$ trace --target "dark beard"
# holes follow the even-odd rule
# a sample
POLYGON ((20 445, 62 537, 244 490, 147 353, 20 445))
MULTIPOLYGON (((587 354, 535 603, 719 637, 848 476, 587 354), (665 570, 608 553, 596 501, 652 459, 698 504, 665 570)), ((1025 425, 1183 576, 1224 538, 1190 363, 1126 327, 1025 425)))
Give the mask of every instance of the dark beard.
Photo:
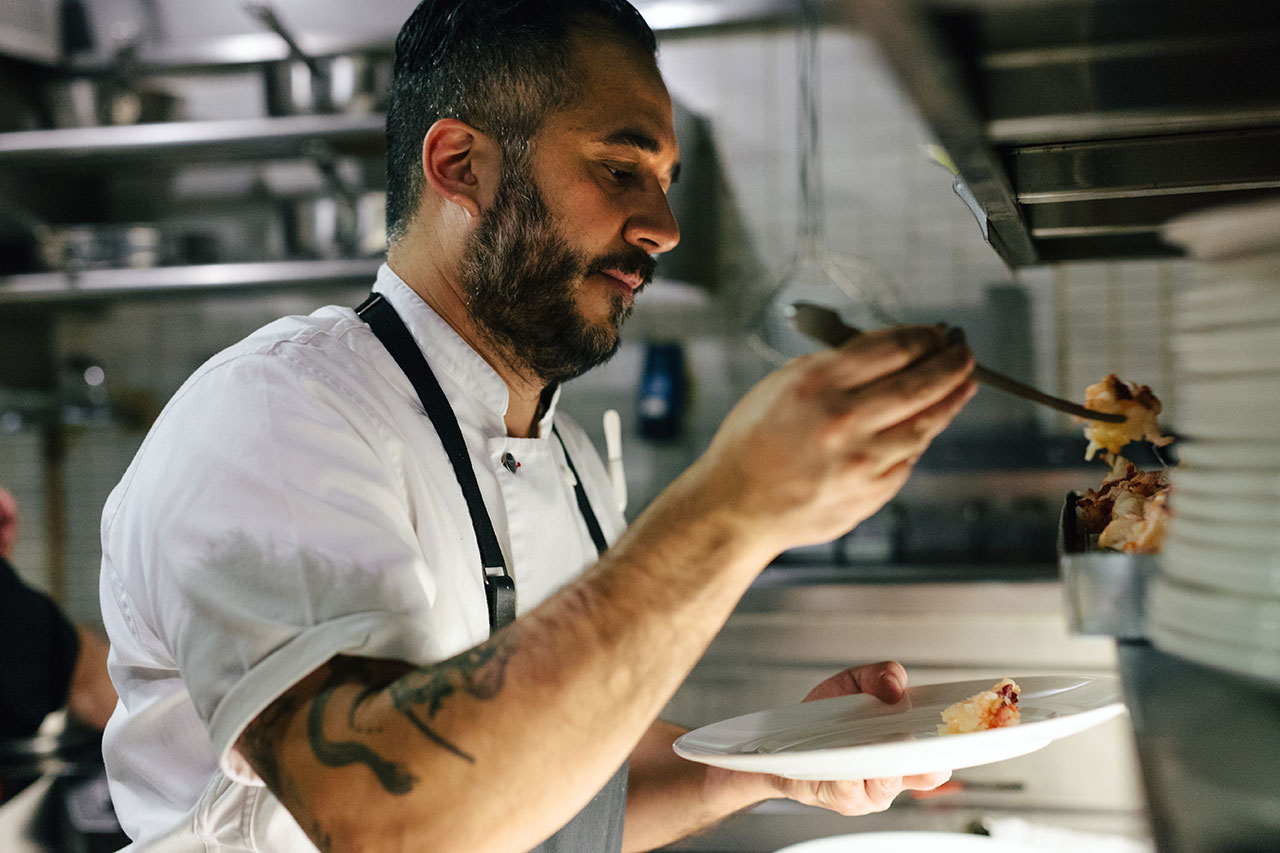
POLYGON ((618 328, 629 314, 632 306, 623 293, 612 294, 608 322, 592 325, 579 310, 575 298, 586 276, 611 268, 639 274, 650 281, 656 262, 639 248, 590 259, 572 248, 562 235, 527 168, 518 165, 508 169, 498 189, 492 208, 483 215, 465 250, 460 273, 461 284, 481 335, 520 370, 530 372, 550 386, 576 377, 611 358, 619 346, 618 328))

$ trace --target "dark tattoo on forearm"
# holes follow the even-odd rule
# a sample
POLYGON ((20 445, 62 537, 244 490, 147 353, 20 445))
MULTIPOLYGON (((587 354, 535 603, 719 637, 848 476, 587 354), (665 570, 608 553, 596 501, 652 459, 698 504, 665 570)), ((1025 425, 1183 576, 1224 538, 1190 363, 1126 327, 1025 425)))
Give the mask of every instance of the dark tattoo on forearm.
POLYGON ((461 690, 472 697, 486 701, 495 698, 503 686, 507 664, 515 650, 513 631, 507 631, 502 635, 431 668, 409 673, 388 687, 394 706, 429 739, 468 762, 474 762, 474 758, 434 730, 427 722, 441 710, 445 699, 461 690), (425 720, 421 715, 425 710, 425 720))
POLYGON ((474 758, 433 728, 430 722, 442 709, 447 698, 460 692, 479 700, 491 700, 499 694, 504 683, 506 667, 515 650, 513 631, 508 631, 502 636, 436 665, 408 672, 390 683, 366 660, 339 657, 331 661, 328 678, 310 703, 307 720, 308 736, 315 759, 332 768, 361 763, 368 766, 385 790, 394 794, 407 794, 417 781, 404 765, 382 755, 366 744, 356 740, 331 741, 324 731, 324 718, 335 693, 340 687, 358 684, 364 687, 346 710, 346 725, 356 735, 372 733, 371 729, 362 729, 356 719, 361 705, 385 686, 395 708, 432 742, 468 762, 474 762, 474 758))
POLYGON ((381 756, 367 745, 354 740, 330 741, 323 732, 324 715, 337 688, 355 681, 364 683, 365 687, 352 703, 347 714, 348 727, 360 733, 355 724, 355 716, 360 704, 368 699, 377 688, 372 683, 374 676, 371 667, 358 659, 348 658, 335 658, 331 663, 331 671, 327 682, 317 693, 310 705, 307 722, 308 735, 314 755, 323 765, 337 767, 360 763, 367 765, 388 793, 408 794, 416 780, 402 765, 381 756))

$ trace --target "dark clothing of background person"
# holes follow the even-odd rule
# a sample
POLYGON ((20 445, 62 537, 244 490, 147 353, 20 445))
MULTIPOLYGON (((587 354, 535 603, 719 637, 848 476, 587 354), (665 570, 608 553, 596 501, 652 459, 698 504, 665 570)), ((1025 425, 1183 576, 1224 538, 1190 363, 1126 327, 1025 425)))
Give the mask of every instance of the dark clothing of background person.
POLYGON ((25 584, 8 561, 0 556, 0 740, 31 737, 37 730, 46 715, 66 704, 79 649, 79 640, 74 626, 48 597, 25 584))

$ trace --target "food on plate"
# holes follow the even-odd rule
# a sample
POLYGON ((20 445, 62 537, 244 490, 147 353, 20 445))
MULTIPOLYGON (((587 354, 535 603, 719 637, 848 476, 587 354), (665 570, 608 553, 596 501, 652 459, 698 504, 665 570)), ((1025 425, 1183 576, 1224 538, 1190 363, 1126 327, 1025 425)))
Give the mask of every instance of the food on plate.
POLYGON ((1083 529, 1096 539, 1097 547, 1130 553, 1153 554, 1161 550, 1169 514, 1168 499, 1170 485, 1166 470, 1142 471, 1118 453, 1130 441, 1144 439, 1157 446, 1165 446, 1174 439, 1162 434, 1157 419, 1163 406, 1148 386, 1125 382, 1111 374, 1086 389, 1085 404, 1088 408, 1125 415, 1127 421, 1117 424, 1089 420, 1084 431, 1089 441, 1085 459, 1093 459, 1099 450, 1111 468, 1098 490, 1091 489, 1077 501, 1078 518, 1083 529))
POLYGON ((1020 722, 1020 713, 1017 705, 1021 689, 1012 679, 1004 678, 990 689, 951 705, 942 712, 943 724, 937 726, 938 735, 966 733, 1016 725, 1020 722))
POLYGON ((1101 381, 1087 387, 1084 404, 1087 408, 1106 413, 1125 415, 1126 420, 1119 424, 1095 420, 1086 421, 1085 435, 1090 441, 1084 458, 1092 460, 1100 449, 1113 454, 1118 454, 1128 442, 1144 439, 1157 446, 1168 445, 1174 439, 1162 435, 1156 418, 1162 410, 1161 403, 1148 386, 1121 381, 1115 374, 1110 374, 1101 381))

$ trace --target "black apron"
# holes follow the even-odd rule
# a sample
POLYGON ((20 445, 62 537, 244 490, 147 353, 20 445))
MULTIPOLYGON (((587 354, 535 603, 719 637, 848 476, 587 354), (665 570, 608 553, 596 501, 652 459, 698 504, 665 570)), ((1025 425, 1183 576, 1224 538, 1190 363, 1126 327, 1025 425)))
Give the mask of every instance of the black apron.
MULTIPOLYGON (((446 451, 468 506, 479 549, 492 634, 515 619, 516 605, 514 578, 509 573, 475 477, 457 419, 440 386, 416 343, 392 306, 381 294, 373 293, 355 311, 368 324, 412 384, 446 451)), ((615 853, 621 849, 626 797, 627 766, 626 762, 576 817, 529 853, 615 853)), ((553 427, 575 481, 575 497, 598 553, 606 551, 606 541, 562 438, 553 427)))

